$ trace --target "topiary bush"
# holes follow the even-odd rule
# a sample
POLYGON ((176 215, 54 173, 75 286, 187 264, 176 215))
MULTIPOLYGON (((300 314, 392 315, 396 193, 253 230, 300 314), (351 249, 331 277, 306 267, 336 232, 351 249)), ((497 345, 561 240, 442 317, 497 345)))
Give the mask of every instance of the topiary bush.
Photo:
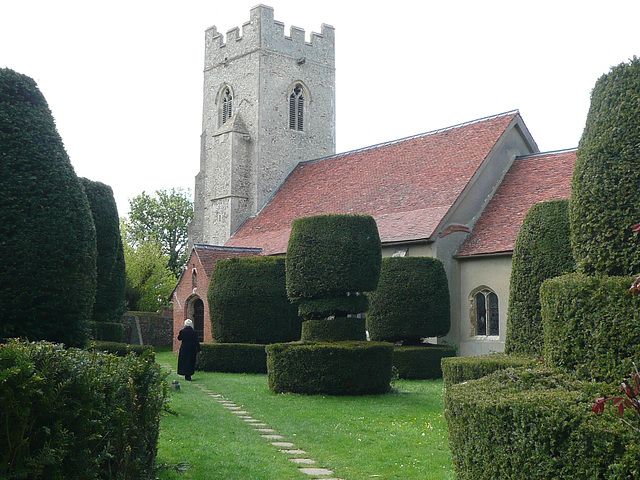
POLYGON ((370 308, 367 314, 367 325, 371 340, 393 342, 401 341, 405 344, 420 344, 422 338, 446 335, 450 329, 450 307, 448 283, 443 264, 439 259, 427 257, 398 257, 383 259, 377 291, 370 293, 370 308))
POLYGON ((366 321, 362 318, 337 317, 321 320, 308 320, 303 323, 301 339, 304 342, 335 342, 351 340, 362 341, 366 341, 366 321))
POLYGON ((264 345, 258 344, 224 343, 222 344, 210 343, 203 343, 201 346, 201 352, 197 354, 195 367, 196 371, 239 373, 267 374, 267 356, 264 345))
POLYGON ((533 205, 525 217, 516 239, 513 255, 510 284, 509 304, 505 345, 505 352, 528 355, 542 355, 542 320, 540 310, 539 290, 543 280, 575 271, 575 264, 571 248, 568 206, 568 200, 553 200, 533 205))
POLYGON ((221 260, 217 262, 212 273, 208 293, 208 297, 213 339, 219 343, 247 343, 264 344, 300 340, 301 319, 297 316, 297 308, 288 301, 286 290, 285 257, 247 257, 221 260))
POLYGON ((57 480, 73 478, 79 480, 141 478, 153 478, 154 461, 156 456, 161 414, 167 407, 167 386, 160 368, 149 355, 120 357, 73 349, 65 350, 62 346, 43 342, 31 344, 13 341, 0 346, 0 402, 3 412, 0 416, 0 477, 57 480))
POLYGON ((92 338, 99 340, 97 341, 114 342, 122 342, 124 334, 124 326, 122 323, 110 322, 91 322, 90 324, 92 335, 91 333, 92 338))
POLYGON ((64 343, 69 346, 82 346, 87 342, 96 286, 96 235, 87 197, 65 151, 47 103, 33 80, 5 67, 0 73, 0 197, 2 204, 0 211, 0 310, 3 316, 0 325, 0 338, 25 337, 34 340, 44 339, 64 343))
POLYGON ((640 204, 637 200, 637 192, 640 181, 640 148, 640 60, 635 57, 631 61, 614 67, 597 81, 591 95, 591 103, 584 131, 578 148, 570 201, 571 239, 578 272, 589 275, 598 274, 615 276, 637 274, 640 270, 640 238, 632 233, 632 227, 640 217, 640 204))
POLYGON ((455 357, 456 353, 455 347, 446 345, 438 345, 426 344, 419 346, 395 346, 393 356, 393 365, 396 369, 399 378, 404 379, 437 379, 442 378, 442 372, 441 363, 444 358, 455 357))
POLYGON ((540 361, 532 357, 512 354, 508 355, 502 354, 491 354, 489 355, 443 358, 441 364, 445 388, 451 385, 465 382, 481 378, 496 371, 510 368, 525 367, 534 367, 540 365, 540 361))
POLYGON ((354 313, 361 313, 367 310, 368 300, 361 293, 375 290, 377 286, 381 261, 381 247, 379 235, 375 221, 372 217, 363 215, 339 215, 335 214, 300 218, 293 221, 286 256, 286 277, 287 293, 290 300, 299 305, 299 314, 306 319, 321 319, 333 315, 341 317, 354 313))
POLYGON ((301 344, 297 343, 273 344, 266 347, 267 357, 269 388, 277 393, 288 392, 304 394, 356 395, 382 394, 390 391, 390 383, 393 348, 393 344, 348 341, 344 342, 301 344))
MULTIPOLYGON (((115 200, 111 187, 99 182, 95 182, 85 178, 80 178, 88 199, 94 224, 96 229, 97 238, 97 280, 95 302, 93 306, 92 318, 93 322, 104 322, 117 323, 126 309, 125 302, 125 294, 126 274, 123 245, 120 230, 120 223, 115 200)), ((107 338, 97 337, 98 340, 112 340, 113 337, 107 338)), ((100 334, 102 329, 98 326, 95 333, 100 334)))
POLYGON ((598 478, 619 479, 636 478, 631 473, 638 468, 637 448, 638 440, 628 428, 617 420, 613 412, 607 412, 607 417, 596 417, 591 410, 592 399, 610 389, 609 385, 584 382, 569 375, 559 375, 553 370, 520 368, 503 370, 477 380, 449 386, 445 391, 445 415, 448 425, 453 464, 458 480, 529 479, 569 479, 598 478))
POLYGON ((547 363, 565 370, 575 370, 581 377, 613 382, 617 382, 633 370, 632 362, 640 363, 640 305, 637 296, 626 294, 633 277, 590 277, 579 274, 570 274, 545 281, 540 290, 544 335, 544 358, 547 363))

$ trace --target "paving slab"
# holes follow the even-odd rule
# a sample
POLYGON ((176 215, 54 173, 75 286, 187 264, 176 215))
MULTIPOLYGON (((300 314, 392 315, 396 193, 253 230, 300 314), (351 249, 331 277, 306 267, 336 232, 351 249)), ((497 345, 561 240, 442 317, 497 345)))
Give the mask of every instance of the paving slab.
POLYGON ((327 475, 332 475, 334 471, 324 468, 308 467, 304 467, 299 469, 301 472, 311 476, 318 475, 324 476, 327 475))
POLYGON ((307 452, 301 449, 281 449, 280 451, 287 454, 298 455, 306 454, 307 452))
POLYGON ((276 431, 276 430, 269 428, 255 428, 254 430, 259 432, 266 433, 275 433, 276 431))
POLYGON ((245 415, 249 413, 248 411, 242 410, 231 410, 231 413, 238 415, 245 415))
POLYGON ((317 462, 315 460, 308 458, 291 458, 290 461, 297 464, 305 464, 309 465, 314 464, 317 462))
POLYGON ((261 437, 266 439, 273 440, 282 440, 285 438, 281 435, 273 434, 263 434, 265 435, 261 435, 261 437))
POLYGON ((271 442, 271 445, 278 447, 283 447, 289 448, 294 446, 295 445, 291 442, 288 442, 285 441, 281 442, 271 442))

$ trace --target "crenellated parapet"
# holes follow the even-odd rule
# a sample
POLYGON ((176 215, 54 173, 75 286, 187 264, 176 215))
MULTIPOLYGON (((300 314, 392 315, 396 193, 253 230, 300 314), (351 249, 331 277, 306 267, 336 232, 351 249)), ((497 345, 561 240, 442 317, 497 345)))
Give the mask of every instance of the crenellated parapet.
POLYGON ((310 41, 306 41, 304 29, 293 26, 290 29, 289 36, 285 35, 285 27, 283 23, 274 19, 274 11, 272 7, 259 5, 251 9, 250 20, 242 25, 242 30, 237 27, 227 31, 226 37, 213 26, 206 30, 206 37, 205 70, 225 65, 233 59, 256 51, 260 49, 276 52, 282 55, 288 56, 299 62, 312 62, 330 66, 332 69, 335 65, 335 35, 333 27, 325 24, 321 25, 321 33, 311 32, 310 41))

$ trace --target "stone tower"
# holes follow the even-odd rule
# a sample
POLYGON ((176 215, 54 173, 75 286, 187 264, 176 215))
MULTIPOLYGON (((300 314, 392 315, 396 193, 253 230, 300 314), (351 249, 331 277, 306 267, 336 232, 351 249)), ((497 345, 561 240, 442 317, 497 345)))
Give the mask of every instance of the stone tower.
POLYGON ((246 219, 258 212, 282 183, 298 162, 335 154, 335 73, 334 28, 323 23, 320 34, 312 32, 310 42, 306 42, 304 30, 291 26, 290 36, 285 36, 283 23, 275 21, 272 7, 259 5, 251 9, 250 21, 243 25, 241 33, 237 27, 227 32, 226 39, 213 26, 207 30, 204 75, 203 126, 201 140, 200 170, 195 180, 194 218, 190 226, 190 243, 223 245, 246 219))

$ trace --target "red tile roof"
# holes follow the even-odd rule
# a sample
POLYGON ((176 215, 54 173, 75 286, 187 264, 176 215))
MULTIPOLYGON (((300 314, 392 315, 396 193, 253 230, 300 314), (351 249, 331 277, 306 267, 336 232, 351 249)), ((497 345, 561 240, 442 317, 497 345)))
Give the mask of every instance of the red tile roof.
POLYGON ((244 257, 260 255, 262 249, 256 248, 247 248, 227 247, 197 244, 194 247, 195 253, 201 261, 207 277, 210 277, 216 262, 219 260, 235 257, 244 257))
POLYGON ((490 254, 509 253, 513 251, 515 240, 525 215, 533 204, 547 200, 569 198, 571 182, 576 158, 576 149, 539 154, 516 158, 501 184, 474 226, 471 234, 459 250, 456 256, 461 257, 490 254))
POLYGON ((460 125, 400 140, 317 160, 300 163, 258 215, 247 220, 225 245, 229 246, 261 247, 266 255, 286 252, 292 220, 300 217, 331 213, 352 213, 372 215, 377 221, 382 243, 427 239, 435 233, 437 227, 501 136, 519 115, 517 110, 460 125))

